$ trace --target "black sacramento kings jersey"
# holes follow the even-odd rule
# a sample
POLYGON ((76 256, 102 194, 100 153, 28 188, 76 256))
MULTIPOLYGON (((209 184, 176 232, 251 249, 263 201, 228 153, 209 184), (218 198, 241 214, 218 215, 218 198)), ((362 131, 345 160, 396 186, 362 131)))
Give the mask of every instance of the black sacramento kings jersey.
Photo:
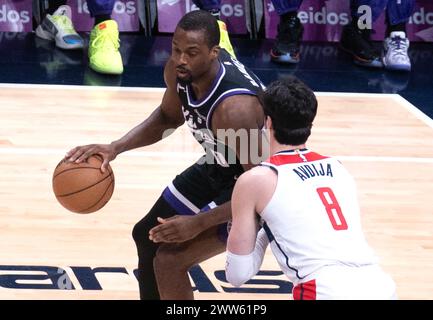
POLYGON ((182 108, 185 120, 187 124, 197 141, 202 145, 206 152, 206 164, 210 161, 215 161, 221 167, 239 166, 239 162, 234 151, 229 149, 224 143, 220 141, 213 135, 211 126, 213 113, 220 103, 228 97, 235 95, 257 95, 257 93, 265 88, 257 76, 238 61, 230 56, 224 49, 221 49, 219 57, 220 65, 219 71, 211 87, 206 95, 200 101, 196 101, 192 88, 188 85, 177 83, 177 91, 182 103, 182 108))

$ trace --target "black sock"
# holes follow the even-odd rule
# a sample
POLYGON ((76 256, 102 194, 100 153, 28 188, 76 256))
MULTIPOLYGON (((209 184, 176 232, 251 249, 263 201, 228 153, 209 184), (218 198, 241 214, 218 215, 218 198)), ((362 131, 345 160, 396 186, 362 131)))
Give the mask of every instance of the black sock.
POLYGON ((48 7, 46 11, 46 14, 48 14, 52 15, 58 8, 59 7, 66 4, 67 1, 65 0, 50 0, 48 3, 48 7))
POLYGON ((351 22, 352 26, 356 29, 358 29, 358 19, 359 21, 358 17, 352 17, 352 21, 351 22))
POLYGON ((392 32, 397 31, 401 31, 406 33, 406 24, 404 23, 397 24, 395 25, 391 25, 388 23, 387 22, 386 37, 389 37, 391 33, 392 32))
POLYGON ((100 23, 104 21, 109 20, 111 19, 111 15, 107 14, 105 15, 96 15, 94 18, 94 26, 95 26, 100 23))
POLYGON ((361 34, 364 39, 368 41, 372 40, 370 38, 372 31, 372 30, 368 28, 362 29, 359 28, 358 24, 359 18, 355 16, 352 18, 351 24, 353 29, 354 30, 360 34, 361 34))
POLYGON ((280 22, 284 24, 297 17, 297 11, 293 11, 291 12, 287 12, 280 16, 280 22))

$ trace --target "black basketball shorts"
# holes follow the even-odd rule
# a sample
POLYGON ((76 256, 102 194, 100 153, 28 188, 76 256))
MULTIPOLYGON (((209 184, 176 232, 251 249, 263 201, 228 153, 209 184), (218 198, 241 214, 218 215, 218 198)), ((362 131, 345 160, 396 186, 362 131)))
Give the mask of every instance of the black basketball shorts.
MULTIPOLYGON (((203 163, 203 157, 180 174, 176 176, 174 180, 163 191, 162 196, 179 215, 194 215, 200 212, 204 212, 216 207, 228 201, 230 201, 234 185, 238 176, 244 172, 241 165, 232 165, 226 168, 216 164, 211 164, 203 163)), ((228 236, 228 222, 219 226, 218 233, 219 238, 225 243, 228 236)))

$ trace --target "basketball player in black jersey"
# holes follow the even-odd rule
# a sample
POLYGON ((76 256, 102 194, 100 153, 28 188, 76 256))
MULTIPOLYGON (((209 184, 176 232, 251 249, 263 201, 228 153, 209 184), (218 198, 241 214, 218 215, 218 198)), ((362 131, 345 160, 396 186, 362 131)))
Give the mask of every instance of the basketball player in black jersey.
MULTIPOLYGON (((187 272, 191 267, 224 251, 227 237, 227 223, 231 217, 230 198, 236 177, 260 162, 249 157, 241 163, 240 146, 229 147, 226 140, 217 140, 217 130, 244 130, 248 132, 259 131, 264 123, 264 115, 256 94, 264 88, 259 79, 226 51, 219 47, 219 29, 216 19, 206 11, 194 11, 185 15, 178 24, 173 36, 171 56, 164 69, 164 77, 167 88, 160 104, 149 117, 121 138, 108 144, 87 145, 74 148, 65 155, 69 161, 82 162, 93 154, 101 154, 104 159, 101 169, 105 170, 109 162, 122 152, 161 141, 168 129, 175 129, 186 122, 194 136, 205 149, 206 154, 194 164, 176 177, 141 221, 136 224, 133 230, 133 237, 137 246, 139 261, 138 275, 141 299, 194 299, 193 293, 187 272)), ((256 143, 260 144, 260 134, 256 143)))

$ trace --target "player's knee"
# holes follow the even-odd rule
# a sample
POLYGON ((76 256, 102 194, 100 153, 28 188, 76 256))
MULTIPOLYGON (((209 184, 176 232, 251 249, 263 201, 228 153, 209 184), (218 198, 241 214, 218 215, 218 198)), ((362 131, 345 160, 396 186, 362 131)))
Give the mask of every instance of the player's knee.
POLYGON ((174 265, 173 260, 175 260, 171 257, 167 255, 163 254, 161 254, 157 252, 153 260, 153 265, 155 274, 157 278, 164 277, 165 272, 170 272, 170 269, 173 273, 174 270, 171 270, 173 266, 174 265))
POLYGON ((144 245, 148 242, 152 242, 149 239, 148 233, 152 226, 150 224, 150 219, 146 219, 146 217, 136 223, 132 231, 132 236, 137 245, 144 245))
POLYGON ((169 205, 165 199, 161 196, 156 202, 149 212, 135 225, 132 231, 132 236, 137 245, 141 245, 142 246, 148 244, 153 246, 153 242, 149 238, 149 232, 152 228, 158 224, 157 217, 167 218, 176 214, 175 210, 169 205))
POLYGON ((185 263, 185 259, 183 259, 183 253, 180 251, 174 250, 171 248, 167 250, 167 246, 161 246, 158 250, 153 260, 153 262, 155 273, 158 273, 160 276, 166 272, 187 272, 190 267, 190 264, 185 263))

